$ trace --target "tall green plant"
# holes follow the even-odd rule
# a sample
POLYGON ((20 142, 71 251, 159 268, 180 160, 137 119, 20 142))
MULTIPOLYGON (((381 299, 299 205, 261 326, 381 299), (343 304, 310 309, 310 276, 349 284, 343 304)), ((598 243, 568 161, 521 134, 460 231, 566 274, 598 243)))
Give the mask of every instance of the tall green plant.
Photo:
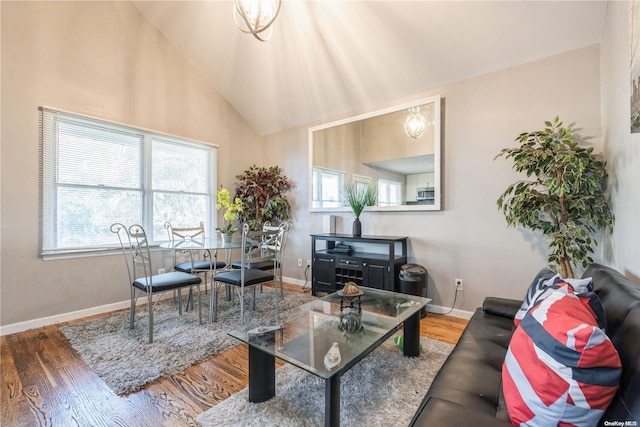
POLYGON ((366 185, 358 184, 353 182, 345 184, 343 189, 345 202, 353 211, 355 217, 358 219, 366 206, 375 206, 377 203, 377 191, 376 187, 370 184, 366 185))
POLYGON ((515 140, 520 143, 520 147, 504 149, 496 156, 514 160, 513 168, 519 172, 524 172, 529 180, 522 180, 510 185, 497 201, 497 205, 504 213, 509 226, 514 227, 518 225, 543 233, 549 239, 550 251, 548 258, 550 265, 559 266, 563 277, 575 277, 572 265, 585 267, 593 261, 590 256, 597 241, 592 237, 598 229, 606 228, 610 231, 613 227, 614 219, 606 200, 605 187, 607 178, 606 163, 599 154, 593 154, 593 148, 579 147, 579 135, 570 127, 564 127, 562 122, 556 116, 553 122, 546 121, 544 130, 522 133, 515 140))
POLYGON ((236 214, 240 220, 249 224, 251 230, 260 230, 265 222, 279 223, 290 219, 291 207, 285 193, 293 187, 292 182, 283 174, 283 170, 279 166, 265 167, 258 167, 254 165, 236 177, 235 190, 235 197, 242 199, 243 210, 236 214))

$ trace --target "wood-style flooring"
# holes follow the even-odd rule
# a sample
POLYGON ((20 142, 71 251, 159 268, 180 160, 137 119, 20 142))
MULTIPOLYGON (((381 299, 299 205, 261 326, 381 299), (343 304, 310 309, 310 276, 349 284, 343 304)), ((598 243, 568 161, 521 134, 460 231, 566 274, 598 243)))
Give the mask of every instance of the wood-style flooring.
MULTIPOLYGON (((170 377, 164 378, 135 393, 125 396, 117 396, 91 370, 71 347, 59 330, 60 324, 0 337, 1 362, 0 397, 0 425, 5 427, 22 426, 108 426, 196 426, 195 417, 248 385, 247 347, 243 344, 217 355, 170 377)), ((421 335, 451 343, 456 343, 467 323, 464 319, 430 313, 421 322, 421 335)), ((285 284, 287 290, 302 292, 299 286, 285 284)), ((131 363, 145 363, 141 359, 131 363)))

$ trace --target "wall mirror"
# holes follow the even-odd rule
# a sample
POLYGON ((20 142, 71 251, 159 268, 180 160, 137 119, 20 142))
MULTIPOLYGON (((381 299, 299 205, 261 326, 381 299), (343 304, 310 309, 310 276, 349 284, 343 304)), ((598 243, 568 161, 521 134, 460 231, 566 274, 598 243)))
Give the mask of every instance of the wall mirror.
POLYGON ((333 212, 345 210, 342 194, 344 183, 351 182, 360 185, 375 185, 378 190, 378 205, 366 210, 385 211, 441 210, 441 204, 441 99, 439 95, 321 125, 309 129, 309 167, 311 188, 309 205, 312 212, 333 212))

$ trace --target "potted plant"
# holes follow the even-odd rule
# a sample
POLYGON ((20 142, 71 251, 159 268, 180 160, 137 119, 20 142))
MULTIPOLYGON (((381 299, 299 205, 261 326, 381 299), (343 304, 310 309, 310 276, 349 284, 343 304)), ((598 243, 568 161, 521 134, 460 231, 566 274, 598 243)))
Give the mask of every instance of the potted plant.
POLYGON ((344 185, 343 189, 345 202, 353 211, 355 218, 352 228, 352 232, 353 236, 361 236, 361 223, 359 218, 366 206, 375 206, 377 203, 377 188, 371 184, 364 185, 352 182, 344 185))
POLYGON ((236 199, 242 200, 243 208, 238 214, 238 219, 249 224, 251 230, 260 230, 266 221, 276 224, 290 219, 291 207, 285 193, 293 187, 291 181, 283 174, 283 170, 279 166, 265 167, 258 167, 254 165, 236 177, 235 194, 236 199))
POLYGON ((238 217, 239 214, 243 211, 242 200, 238 197, 232 202, 230 198, 230 194, 228 190, 224 188, 216 192, 217 196, 216 210, 224 209, 223 219, 224 223, 224 227, 217 227, 216 231, 220 232, 223 241, 231 241, 233 234, 239 229, 232 224, 238 217))
POLYGON ((562 122, 556 116, 553 122, 546 121, 544 130, 522 133, 515 140, 520 143, 520 147, 503 149, 496 157, 512 158, 514 162, 513 168, 517 171, 526 173, 529 180, 521 180, 509 186, 497 201, 497 205, 504 213, 509 226, 519 225, 541 233, 549 239, 550 251, 548 259, 551 266, 560 268, 560 273, 567 278, 575 277, 572 265, 584 268, 593 261, 590 255, 597 242, 593 237, 597 230, 605 228, 610 231, 613 227, 614 219, 606 200, 605 187, 607 178, 606 163, 599 154, 595 154, 592 147, 584 148, 579 145, 579 135, 570 127, 564 127, 562 122))

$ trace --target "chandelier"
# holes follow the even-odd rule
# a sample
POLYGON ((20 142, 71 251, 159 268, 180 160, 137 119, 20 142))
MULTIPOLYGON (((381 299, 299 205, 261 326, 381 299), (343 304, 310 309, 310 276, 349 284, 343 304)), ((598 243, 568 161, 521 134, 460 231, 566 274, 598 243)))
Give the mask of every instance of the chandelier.
POLYGON ((280 10, 281 4, 281 0, 235 0, 233 14, 235 25, 242 31, 246 33, 250 33, 259 40, 265 42, 270 40, 273 32, 273 24, 280 10))
POLYGON ((410 113, 405 122, 405 131, 407 135, 415 139, 419 138, 424 132, 426 127, 426 120, 420 111, 420 107, 413 107, 409 109, 409 113, 410 113))

